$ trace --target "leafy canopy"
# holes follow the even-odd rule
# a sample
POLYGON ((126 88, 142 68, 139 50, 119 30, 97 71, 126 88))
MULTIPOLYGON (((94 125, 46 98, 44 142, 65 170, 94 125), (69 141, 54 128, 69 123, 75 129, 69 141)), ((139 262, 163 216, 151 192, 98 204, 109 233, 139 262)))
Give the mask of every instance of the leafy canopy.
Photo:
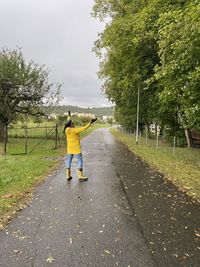
POLYGON ((48 82, 48 69, 44 66, 40 66, 31 61, 28 65, 25 61, 21 51, 19 49, 13 50, 3 49, 0 53, 0 120, 1 124, 6 125, 10 124, 14 120, 18 114, 44 115, 44 106, 46 107, 58 101, 60 93, 61 85, 55 85, 55 88, 53 90, 54 84, 48 82))

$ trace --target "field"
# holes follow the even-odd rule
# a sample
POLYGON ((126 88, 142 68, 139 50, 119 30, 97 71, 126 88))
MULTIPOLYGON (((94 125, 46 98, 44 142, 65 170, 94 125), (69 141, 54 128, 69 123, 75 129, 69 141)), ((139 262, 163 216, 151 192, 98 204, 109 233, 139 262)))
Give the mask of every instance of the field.
POLYGON ((135 136, 131 135, 127 135, 117 130, 112 128, 111 130, 112 134, 116 137, 122 142, 133 152, 148 163, 149 165, 154 167, 157 170, 164 174, 166 178, 170 180, 182 190, 186 192, 193 198, 200 201, 200 149, 179 148, 177 147, 173 154, 173 147, 165 142, 161 141, 159 142, 159 146, 156 150, 156 140, 148 139, 146 144, 146 138, 140 138, 139 145, 136 145, 135 140, 135 136))
MULTIPOLYGON (((17 210, 25 206, 30 197, 34 187, 43 181, 48 174, 52 173, 64 159, 65 150, 66 148, 65 143, 65 139, 61 140, 61 147, 55 150, 55 140, 53 139, 44 140, 32 153, 24 154, 24 138, 9 138, 8 149, 8 156, 0 156, 0 166, 1 170, 0 175, 0 228, 12 217, 13 217, 17 210)), ((89 134, 96 129, 100 127, 106 127, 102 124, 96 124, 81 134, 81 138, 89 134)), ((28 138, 28 152, 36 145, 40 139, 37 139, 35 135, 34 138, 28 138)), ((37 135, 44 134, 38 130, 37 135)))

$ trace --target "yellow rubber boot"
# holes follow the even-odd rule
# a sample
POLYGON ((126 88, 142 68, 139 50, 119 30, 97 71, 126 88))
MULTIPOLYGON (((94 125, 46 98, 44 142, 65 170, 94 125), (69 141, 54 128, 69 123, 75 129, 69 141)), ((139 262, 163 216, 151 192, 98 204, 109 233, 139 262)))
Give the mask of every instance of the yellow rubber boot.
POLYGON ((71 171, 68 167, 66 170, 67 181, 68 180, 69 181, 70 180, 74 177, 71 176, 71 171))
POLYGON ((88 177, 84 176, 83 171, 84 170, 79 170, 78 168, 78 176, 79 180, 88 180, 88 177))

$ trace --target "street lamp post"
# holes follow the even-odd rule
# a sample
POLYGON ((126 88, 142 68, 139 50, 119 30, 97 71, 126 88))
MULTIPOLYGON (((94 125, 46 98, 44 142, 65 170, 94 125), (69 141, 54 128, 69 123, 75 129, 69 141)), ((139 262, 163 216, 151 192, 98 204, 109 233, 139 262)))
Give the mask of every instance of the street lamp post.
POLYGON ((136 130, 136 143, 138 146, 139 136, 139 110, 140 96, 140 83, 138 83, 138 92, 137 107, 137 115, 136 130))

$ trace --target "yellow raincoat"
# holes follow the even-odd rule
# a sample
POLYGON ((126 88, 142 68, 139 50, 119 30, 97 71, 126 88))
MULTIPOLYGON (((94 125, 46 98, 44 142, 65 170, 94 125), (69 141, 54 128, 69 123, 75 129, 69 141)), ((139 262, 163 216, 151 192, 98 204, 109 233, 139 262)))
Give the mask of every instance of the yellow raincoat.
POLYGON ((79 154, 81 153, 81 149, 79 133, 80 133, 90 127, 91 125, 89 122, 88 124, 82 127, 72 128, 69 127, 65 129, 67 144, 67 154, 79 154))

